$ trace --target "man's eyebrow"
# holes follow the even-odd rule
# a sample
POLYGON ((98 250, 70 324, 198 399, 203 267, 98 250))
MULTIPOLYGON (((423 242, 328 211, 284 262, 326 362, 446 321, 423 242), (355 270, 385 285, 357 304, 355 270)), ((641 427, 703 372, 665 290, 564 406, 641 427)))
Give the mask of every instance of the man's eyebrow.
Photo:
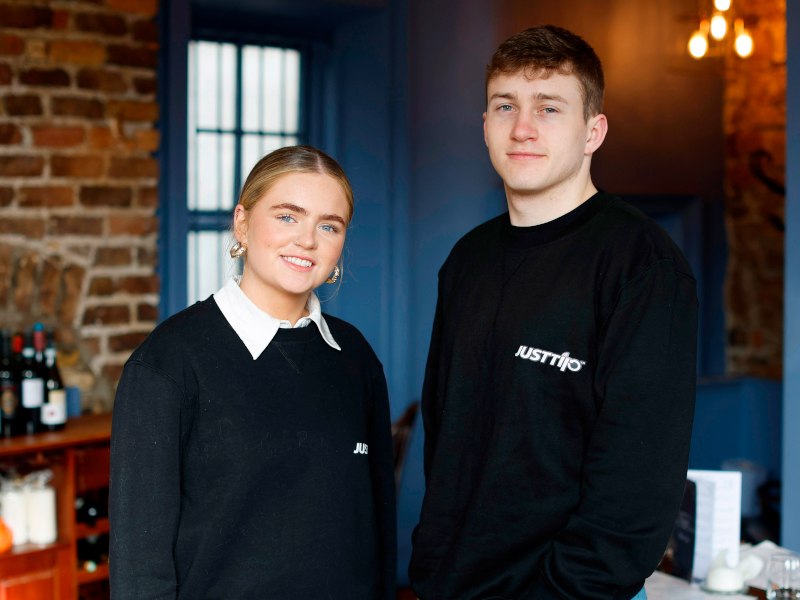
POLYGON ((496 92, 490 96, 489 100, 501 99, 516 100, 517 96, 514 92, 496 92))
POLYGON ((539 92, 541 93, 536 94, 535 97, 537 100, 541 100, 552 101, 568 104, 568 101, 563 97, 557 94, 548 94, 539 92))

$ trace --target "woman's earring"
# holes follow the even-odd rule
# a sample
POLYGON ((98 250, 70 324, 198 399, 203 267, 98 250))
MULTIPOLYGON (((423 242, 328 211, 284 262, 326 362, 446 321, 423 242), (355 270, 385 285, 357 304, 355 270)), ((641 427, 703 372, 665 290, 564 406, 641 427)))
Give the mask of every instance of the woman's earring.
POLYGON ((243 256, 247 251, 247 246, 241 242, 237 241, 230 249, 230 256, 235 259, 243 256))
POLYGON ((341 273, 340 267, 337 265, 335 265, 332 274, 327 278, 326 283, 331 284, 335 283, 338 279, 341 273))

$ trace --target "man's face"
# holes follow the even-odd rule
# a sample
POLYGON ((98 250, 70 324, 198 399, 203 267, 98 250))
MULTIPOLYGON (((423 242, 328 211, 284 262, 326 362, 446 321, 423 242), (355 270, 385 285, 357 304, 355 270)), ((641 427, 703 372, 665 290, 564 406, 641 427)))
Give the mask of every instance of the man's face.
POLYGON ((519 197, 547 194, 569 189, 572 182, 584 177, 588 179, 591 155, 602 142, 605 132, 605 118, 602 114, 591 117, 588 122, 584 120, 583 103, 579 82, 575 76, 556 73, 545 74, 546 78, 529 78, 521 71, 514 74, 500 74, 490 79, 487 89, 488 104, 484 119, 484 135, 493 166, 503 180, 508 193, 519 197), (603 121, 598 128, 598 119, 603 121))

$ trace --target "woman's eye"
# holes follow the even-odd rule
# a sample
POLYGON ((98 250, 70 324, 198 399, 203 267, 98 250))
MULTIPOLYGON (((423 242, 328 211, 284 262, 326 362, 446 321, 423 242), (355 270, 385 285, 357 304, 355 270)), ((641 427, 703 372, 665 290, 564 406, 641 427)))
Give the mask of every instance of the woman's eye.
POLYGON ((338 233, 339 229, 335 226, 330 224, 324 224, 319 227, 324 231, 332 233, 338 233))
POLYGON ((284 215, 278 215, 277 218, 280 222, 281 221, 288 223, 292 223, 296 222, 296 221, 292 215, 286 214, 282 214, 284 215))

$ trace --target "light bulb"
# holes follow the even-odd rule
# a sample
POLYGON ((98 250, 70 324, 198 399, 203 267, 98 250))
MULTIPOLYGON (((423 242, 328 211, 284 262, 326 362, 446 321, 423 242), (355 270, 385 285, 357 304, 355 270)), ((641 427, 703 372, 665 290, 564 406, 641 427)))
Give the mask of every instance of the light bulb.
POLYGON ((716 9, 722 12, 726 11, 730 8, 731 4, 731 0, 715 0, 714 4, 716 9))
POLYGON ((705 35, 698 29, 691 37, 688 43, 688 50, 691 56, 697 59, 703 58, 708 50, 708 41, 705 35))
POLYGON ((754 52, 754 43, 752 38, 747 30, 744 30, 736 36, 734 47, 737 55, 743 58, 747 58, 754 52))
POLYGON ((718 41, 723 39, 727 32, 728 27, 727 22, 724 16, 718 13, 712 17, 710 24, 710 33, 713 38, 718 41))

